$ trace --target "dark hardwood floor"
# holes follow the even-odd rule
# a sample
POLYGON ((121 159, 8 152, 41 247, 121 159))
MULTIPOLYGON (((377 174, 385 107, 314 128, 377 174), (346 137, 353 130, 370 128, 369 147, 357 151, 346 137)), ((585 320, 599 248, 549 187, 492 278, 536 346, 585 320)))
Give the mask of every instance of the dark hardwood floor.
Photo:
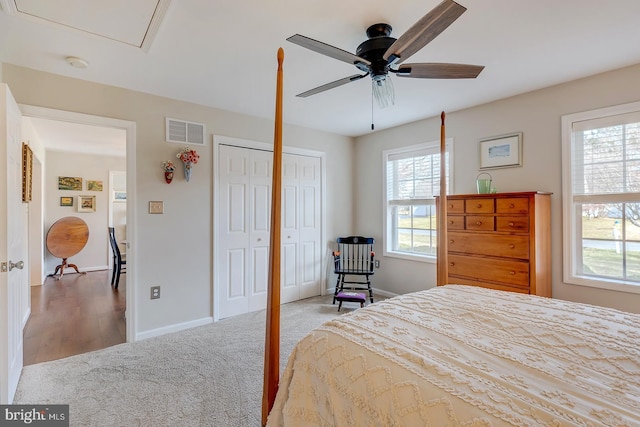
POLYGON ((89 272, 84 274, 64 274, 60 281, 48 276, 44 285, 31 287, 31 315, 24 332, 24 365, 28 365, 57 359, 109 347, 126 341, 125 303, 126 273, 120 276, 119 288, 115 290, 110 286, 111 270, 89 272))

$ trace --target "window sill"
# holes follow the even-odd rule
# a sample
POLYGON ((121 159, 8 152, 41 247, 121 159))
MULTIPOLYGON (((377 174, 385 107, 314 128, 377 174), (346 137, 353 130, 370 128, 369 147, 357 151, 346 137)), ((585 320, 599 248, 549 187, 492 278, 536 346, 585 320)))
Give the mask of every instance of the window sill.
POLYGON ((640 284, 637 284, 628 282, 612 280, 607 280, 602 278, 598 279, 582 276, 573 276, 565 279, 565 282, 571 284, 596 288, 637 294, 640 294, 640 284))
POLYGON ((386 257, 402 259, 411 261, 427 263, 436 264, 436 256, 424 256, 401 252, 385 251, 382 255, 386 257))

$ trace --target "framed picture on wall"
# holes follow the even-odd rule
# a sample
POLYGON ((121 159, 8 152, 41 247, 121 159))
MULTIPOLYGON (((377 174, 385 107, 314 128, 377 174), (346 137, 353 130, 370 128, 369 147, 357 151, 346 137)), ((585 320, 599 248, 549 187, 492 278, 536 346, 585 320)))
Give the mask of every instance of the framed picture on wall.
POLYGON ((124 191, 114 191, 113 194, 113 201, 116 202, 126 202, 127 198, 126 192, 124 191))
POLYGON ((479 145, 480 169, 489 169, 522 166, 522 132, 487 138, 480 140, 479 145))
POLYGON ((60 197, 60 206, 73 206, 73 197, 60 197))
POLYGON ((60 176, 58 179, 58 190, 65 190, 82 191, 82 177, 64 177, 60 176))
POLYGON ((22 143, 22 202, 30 202, 32 199, 32 175, 33 153, 28 144, 22 143))
POLYGON ((90 191, 103 191, 103 183, 102 181, 92 180, 87 180, 87 190, 90 191))
POLYGON ((84 196, 80 195, 82 196, 78 196, 78 203, 77 212, 96 212, 96 196, 84 196))

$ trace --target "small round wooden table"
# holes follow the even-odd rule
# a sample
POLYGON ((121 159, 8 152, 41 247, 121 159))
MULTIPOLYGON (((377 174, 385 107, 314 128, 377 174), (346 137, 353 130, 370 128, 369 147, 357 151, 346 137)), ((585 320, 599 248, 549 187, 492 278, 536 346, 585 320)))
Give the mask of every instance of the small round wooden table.
POLYGON ((62 258, 62 264, 57 266, 52 276, 55 277, 60 269, 60 276, 55 279, 59 279, 63 276, 65 267, 71 267, 75 269, 77 273, 86 274, 86 272, 80 272, 75 264, 67 263, 67 259, 79 253, 85 246, 88 240, 89 234, 89 230, 86 222, 79 218, 70 216, 62 218, 55 222, 50 228, 47 233, 46 240, 46 245, 49 252, 56 257, 62 258))

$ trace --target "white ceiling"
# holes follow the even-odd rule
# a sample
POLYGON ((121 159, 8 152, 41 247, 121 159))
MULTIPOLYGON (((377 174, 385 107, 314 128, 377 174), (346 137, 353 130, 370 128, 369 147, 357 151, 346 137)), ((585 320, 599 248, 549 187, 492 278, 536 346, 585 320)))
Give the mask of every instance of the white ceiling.
MULTIPOLYGON (((3 10, 0 14, 0 61, 44 71, 150 93, 265 118, 273 119, 277 48, 284 47, 284 122, 351 136, 370 133, 372 110, 370 80, 366 78, 304 99, 294 95, 331 81, 358 73, 355 67, 284 41, 296 32, 354 53, 357 46, 366 39, 365 28, 378 21, 391 24, 396 39, 440 0, 244 0, 109 0, 0 0, 3 10), (81 70, 67 65, 66 56, 78 56, 89 62, 89 67, 81 70)), ((373 107, 373 117, 377 130, 483 103, 640 62, 639 0, 481 0, 458 0, 469 10, 433 41, 411 58, 410 62, 452 62, 485 65, 485 69, 476 80, 438 80, 395 78, 396 106, 383 110, 373 107)))

